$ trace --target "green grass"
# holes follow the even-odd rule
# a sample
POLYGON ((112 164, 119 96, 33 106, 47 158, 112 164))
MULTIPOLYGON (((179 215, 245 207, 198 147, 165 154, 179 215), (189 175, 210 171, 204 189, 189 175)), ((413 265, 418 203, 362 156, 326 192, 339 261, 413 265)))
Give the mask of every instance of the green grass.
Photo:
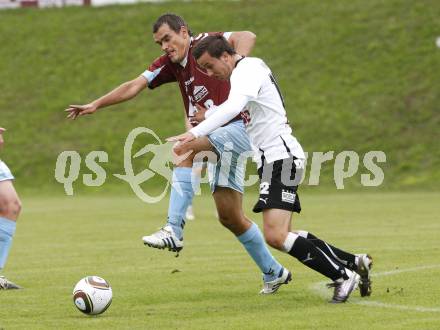
MULTIPOLYGON (((357 291, 345 305, 330 305, 322 295, 324 278, 304 267, 287 255, 273 250, 274 255, 294 273, 294 280, 275 295, 266 297, 257 294, 261 284, 259 271, 232 235, 215 220, 212 200, 207 193, 195 199, 196 220, 187 224, 185 235, 185 248, 178 259, 166 251, 144 248, 139 237, 155 230, 162 225, 166 214, 166 201, 153 205, 143 204, 131 195, 64 197, 25 197, 23 211, 5 273, 9 278, 24 286, 25 290, 0 292, 0 328, 9 329, 275 329, 337 328, 355 329, 438 329, 440 325, 440 306, 438 300, 438 277, 440 273, 440 251, 438 247, 439 193, 378 193, 328 194, 302 193, 303 214, 294 218, 294 228, 307 229, 339 247, 355 252, 370 252, 374 257, 374 272, 379 275, 374 278, 373 296, 361 300, 357 291), (73 286, 80 278, 92 274, 102 276, 112 284, 115 299, 106 314, 96 317, 87 317, 75 309, 71 297, 73 286), (372 304, 385 304, 385 308, 361 304, 366 301, 372 304), (395 269, 403 272, 393 274, 381 274, 395 269), (418 267, 427 267, 423 270, 410 271, 418 267), (416 311, 422 307, 429 311, 416 311)), ((256 196, 250 194, 245 197, 245 210, 250 210, 256 196)), ((261 224, 260 216, 253 216, 257 223, 261 224)))
MULTIPOLYGON (((288 115, 295 128, 295 132, 306 151, 355 150, 362 156, 369 150, 383 150, 387 155, 384 189, 437 189, 440 176, 440 152, 433 142, 439 140, 439 111, 440 67, 439 52, 434 43, 438 33, 438 17, 440 2, 433 0, 420 1, 402 0, 350 0, 328 1, 285 0, 281 1, 173 2, 99 8, 77 8, 0 11, 0 69, 0 124, 8 128, 8 147, 2 155, 20 179, 16 184, 22 189, 37 191, 54 189, 53 171, 58 154, 65 150, 78 150, 83 157, 92 150, 106 150, 110 156, 106 169, 112 173, 120 173, 122 169, 122 147, 128 132, 139 125, 154 129, 163 139, 183 130, 181 97, 176 86, 167 86, 152 92, 147 91, 133 101, 73 123, 66 121, 63 111, 69 103, 87 103, 123 82, 139 75, 161 52, 152 40, 151 25, 160 14, 170 11, 183 15, 194 31, 253 30, 258 37, 254 55, 265 59, 276 75, 286 100, 288 115)), ((323 167, 322 186, 335 190, 333 180, 333 161, 323 167)), ((359 188, 359 174, 346 182, 348 188, 359 188)), ((117 180, 108 183, 118 188, 117 180)))

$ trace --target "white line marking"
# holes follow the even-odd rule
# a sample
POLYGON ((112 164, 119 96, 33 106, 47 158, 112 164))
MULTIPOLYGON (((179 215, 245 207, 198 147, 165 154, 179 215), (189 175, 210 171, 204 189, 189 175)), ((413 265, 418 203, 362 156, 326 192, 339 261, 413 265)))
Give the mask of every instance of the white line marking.
POLYGON ((375 301, 357 301, 354 303, 361 305, 372 306, 370 307, 390 308, 404 310, 416 311, 421 312, 440 312, 440 308, 431 308, 420 306, 413 306, 399 305, 382 303, 375 301))
MULTIPOLYGON (((432 312, 436 313, 440 312, 440 308, 435 308, 419 306, 411 306, 391 304, 384 303, 376 301, 361 299, 363 298, 350 298, 350 302, 355 304, 372 307, 389 308, 394 309, 414 311, 421 312, 432 312)), ((427 265, 425 266, 420 266, 411 268, 403 269, 396 269, 394 270, 375 273, 370 276, 377 277, 393 275, 401 273, 418 271, 420 270, 435 269, 440 268, 440 265, 427 265)), ((318 294, 320 296, 324 298, 328 298, 328 290, 324 286, 325 282, 318 282, 311 285, 311 290, 318 294)))
POLYGON ((401 269, 397 269, 389 271, 380 272, 371 274, 372 277, 376 277, 392 275, 406 272, 410 272, 422 270, 433 269, 440 268, 440 265, 427 265, 425 266, 420 266, 411 268, 401 269))

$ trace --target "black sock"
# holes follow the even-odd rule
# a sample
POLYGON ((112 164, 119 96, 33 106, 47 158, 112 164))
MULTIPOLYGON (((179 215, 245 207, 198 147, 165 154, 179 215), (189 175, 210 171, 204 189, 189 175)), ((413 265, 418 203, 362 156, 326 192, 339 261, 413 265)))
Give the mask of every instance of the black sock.
POLYGON ((354 255, 339 249, 325 242, 309 232, 308 231, 307 239, 313 243, 317 247, 333 260, 339 264, 351 270, 357 270, 357 266, 355 262, 356 256, 354 255))
POLYGON ((295 241, 291 249, 288 253, 297 259, 302 263, 308 267, 318 272, 334 281, 341 278, 347 279, 348 277, 345 272, 344 267, 335 264, 330 261, 328 257, 326 257, 324 253, 312 243, 308 239, 298 236, 295 241))

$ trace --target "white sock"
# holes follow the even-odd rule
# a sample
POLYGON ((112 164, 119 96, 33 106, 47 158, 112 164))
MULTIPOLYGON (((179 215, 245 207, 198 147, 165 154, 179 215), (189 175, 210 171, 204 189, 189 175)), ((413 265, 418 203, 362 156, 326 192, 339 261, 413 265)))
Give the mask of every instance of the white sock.
POLYGON ((289 232, 283 244, 283 251, 287 253, 292 249, 294 243, 299 235, 295 233, 289 232))

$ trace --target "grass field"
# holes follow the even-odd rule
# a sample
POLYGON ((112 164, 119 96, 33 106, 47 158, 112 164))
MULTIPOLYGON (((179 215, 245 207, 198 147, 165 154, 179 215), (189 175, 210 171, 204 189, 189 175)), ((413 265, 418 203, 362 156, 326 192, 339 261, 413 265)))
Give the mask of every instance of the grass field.
MULTIPOLYGON (((195 208, 197 219, 186 226, 185 248, 178 259, 167 251, 144 248, 139 237, 160 227, 166 214, 166 203, 147 205, 130 196, 78 197, 24 197, 24 208, 5 273, 11 279, 24 286, 25 290, 0 292, 0 328, 10 329, 286 329, 326 328, 369 329, 440 329, 440 311, 438 278, 440 274, 439 223, 439 193, 355 193, 326 194, 306 192, 302 196, 303 214, 295 219, 296 228, 307 229, 336 245, 355 252, 370 252, 374 257, 374 289, 372 297, 361 299, 357 291, 345 305, 332 305, 325 302, 331 293, 324 288, 324 278, 307 269, 287 255, 274 251, 274 255, 294 273, 294 280, 273 296, 259 296, 261 278, 257 269, 231 234, 218 224, 214 216, 213 203, 207 193, 195 199, 195 208), (71 298, 72 288, 81 277, 94 274, 104 277, 111 283, 114 293, 113 304, 104 315, 89 318, 75 309, 71 298)), ((255 196, 247 195, 245 209, 250 210, 255 196)))
MULTIPOLYGON (((0 127, 7 127, 6 146, 0 157, 8 163, 17 179, 15 185, 23 197, 24 209, 4 275, 26 288, 20 291, 0 292, 0 329, 409 329, 440 329, 440 274, 439 213, 440 148, 434 146, 439 139, 440 61, 435 41, 438 36, 439 1, 384 0, 349 0, 327 1, 286 0, 256 1, 179 1, 98 8, 80 7, 0 11, 0 76, 0 127), (183 130, 181 97, 176 86, 165 86, 151 93, 147 91, 130 102, 74 122, 67 121, 63 110, 71 103, 87 103, 121 83, 139 75, 161 52, 151 36, 151 24, 166 11, 183 15, 194 32, 251 30, 257 34, 257 43, 252 55, 263 58, 274 71, 285 98, 287 114, 303 147, 307 152, 354 150, 362 157, 367 151, 380 150, 386 152, 385 181, 381 187, 360 187, 361 170, 346 182, 347 190, 336 192, 333 179, 334 159, 323 165, 320 187, 302 187, 303 213, 295 218, 295 229, 307 229, 335 245, 354 252, 368 252, 374 256, 374 295, 361 300, 357 291, 347 304, 337 306, 326 303, 331 293, 324 287, 325 279, 284 254, 274 250, 274 255, 295 274, 293 282, 274 296, 260 296, 261 274, 234 237, 217 222, 209 193, 195 199, 196 220, 187 224, 184 250, 179 258, 168 252, 143 247, 140 238, 164 225, 168 200, 154 205, 142 204, 121 181, 110 174, 123 173, 123 145, 129 131, 141 125, 154 130, 162 140, 183 130), (84 187, 81 178, 74 183, 75 197, 66 197, 62 186, 53 179, 58 154, 69 149, 80 152, 83 162, 89 151, 102 150, 109 154, 109 162, 103 165, 109 178, 103 187, 84 187), (71 296, 75 282, 87 275, 100 275, 112 284, 115 301, 104 315, 89 318, 75 309, 71 296)), ((252 208, 255 186, 245 198, 245 211, 252 208)), ((159 183, 153 179, 148 182, 150 189, 159 183)), ((88 173, 82 162, 81 174, 88 173)))

